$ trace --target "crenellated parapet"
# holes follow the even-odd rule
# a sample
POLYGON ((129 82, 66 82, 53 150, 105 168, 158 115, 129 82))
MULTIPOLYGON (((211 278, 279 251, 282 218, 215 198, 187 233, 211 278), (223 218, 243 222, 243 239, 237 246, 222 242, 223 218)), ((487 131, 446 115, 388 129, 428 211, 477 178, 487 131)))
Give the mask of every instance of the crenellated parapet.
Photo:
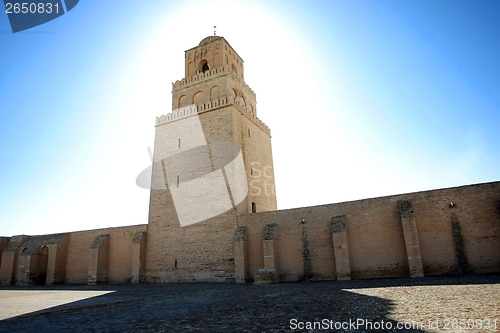
POLYGON ((188 106, 173 110, 173 111, 165 115, 161 115, 160 117, 156 117, 156 126, 157 126, 174 121, 194 115, 198 113, 197 108, 198 110, 198 106, 194 105, 190 105, 188 106))
POLYGON ((266 133, 270 136, 270 131, 269 127, 256 116, 252 109, 248 107, 243 103, 231 96, 230 95, 201 104, 197 105, 192 104, 181 108, 176 109, 169 113, 156 118, 156 126, 158 126, 206 112, 230 105, 234 106, 243 114, 258 126, 266 133))
POLYGON ((213 78, 227 74, 231 69, 225 65, 221 67, 217 68, 189 77, 183 78, 182 80, 178 80, 174 83, 172 83, 172 89, 175 90, 188 86, 192 84, 203 82, 209 79, 213 78))
POLYGON ((227 75, 231 75, 232 78, 239 83, 244 90, 254 96, 255 96, 255 93, 245 82, 237 73, 228 66, 222 66, 217 68, 216 68, 202 72, 196 75, 178 80, 174 83, 172 83, 172 90, 175 91, 179 89, 185 88, 191 85, 200 83, 220 76, 227 75))

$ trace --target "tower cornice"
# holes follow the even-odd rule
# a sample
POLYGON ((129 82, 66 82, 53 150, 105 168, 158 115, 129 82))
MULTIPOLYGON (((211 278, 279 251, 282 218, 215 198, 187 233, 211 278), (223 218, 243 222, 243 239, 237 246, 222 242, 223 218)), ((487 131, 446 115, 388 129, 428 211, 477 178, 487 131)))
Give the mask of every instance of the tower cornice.
POLYGON ((190 105, 176 109, 169 113, 156 117, 156 127, 169 123, 170 123, 207 112, 214 111, 229 106, 234 106, 241 114, 251 121, 267 134, 270 138, 271 136, 270 128, 262 121, 248 108, 244 105, 239 103, 232 97, 224 97, 197 105, 190 105))
POLYGON ((187 88, 194 85, 222 76, 226 75, 230 75, 235 80, 248 92, 254 96, 256 96, 254 91, 248 86, 238 73, 234 71, 228 66, 223 66, 195 75, 178 80, 172 84, 172 92, 181 89, 187 88))

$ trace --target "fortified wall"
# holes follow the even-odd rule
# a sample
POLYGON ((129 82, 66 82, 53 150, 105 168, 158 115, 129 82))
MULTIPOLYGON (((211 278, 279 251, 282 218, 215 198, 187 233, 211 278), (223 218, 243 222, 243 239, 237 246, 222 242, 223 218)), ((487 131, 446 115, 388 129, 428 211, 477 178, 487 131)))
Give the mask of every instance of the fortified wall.
POLYGON ((148 224, 37 236, 20 235, 0 238, 0 284, 75 284, 161 282, 246 282, 265 283, 306 280, 338 280, 383 277, 419 277, 430 275, 500 273, 500 182, 495 182, 287 210, 277 210, 270 130, 257 116, 256 95, 244 81, 243 60, 222 36, 209 36, 201 41, 198 46, 185 51, 185 77, 172 84, 172 111, 156 119, 148 224))
POLYGON ((235 272, 237 281, 253 280, 292 281, 305 279, 326 280, 356 279, 382 277, 419 277, 431 275, 499 273, 500 269, 500 182, 488 183, 347 202, 319 206, 267 212, 238 216, 238 225, 235 240, 235 272))
POLYGON ((123 227, 99 229, 58 234, 34 236, 19 235, 8 238, 2 236, 0 244, 0 281, 0 285, 57 284, 63 283, 70 284, 123 283, 144 281, 145 265, 145 246, 147 225, 138 225, 123 227))
MULTIPOLYGON (((203 275, 203 279, 196 279, 190 272, 194 270, 202 271, 208 260, 202 255, 185 272, 180 268, 168 277, 174 281, 240 282, 262 283, 307 280, 337 280, 385 277, 419 277, 433 275, 500 273, 500 182, 486 183, 310 207, 238 215, 229 243, 213 243, 211 252, 216 253, 218 248, 232 247, 234 251, 228 255, 226 269, 230 271, 227 275, 203 275)), ((125 227, 91 230, 52 235, 0 237, 0 280, 2 284, 47 284, 62 283, 73 284, 157 282, 161 280, 161 276, 146 271, 147 224, 125 227)), ((184 238, 197 229, 196 238, 209 233, 217 233, 212 225, 195 225, 184 227, 184 238)), ((201 254, 204 250, 193 244, 178 248, 178 252, 192 252, 201 254)))

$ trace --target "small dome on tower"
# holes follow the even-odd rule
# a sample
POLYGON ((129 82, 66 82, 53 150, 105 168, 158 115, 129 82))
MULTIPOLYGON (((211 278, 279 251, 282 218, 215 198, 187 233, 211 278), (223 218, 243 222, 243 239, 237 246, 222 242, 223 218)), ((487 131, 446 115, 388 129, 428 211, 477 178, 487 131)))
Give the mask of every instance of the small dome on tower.
POLYGON ((199 44, 199 46, 201 46, 209 43, 217 39, 219 39, 222 37, 213 35, 211 36, 209 36, 203 39, 199 44))

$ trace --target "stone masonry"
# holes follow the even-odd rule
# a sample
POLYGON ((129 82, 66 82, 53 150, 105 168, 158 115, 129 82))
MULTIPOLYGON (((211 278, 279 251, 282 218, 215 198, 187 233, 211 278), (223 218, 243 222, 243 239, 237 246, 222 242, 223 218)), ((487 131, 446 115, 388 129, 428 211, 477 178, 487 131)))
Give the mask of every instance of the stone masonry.
POLYGON ((172 84, 172 111, 157 118, 153 159, 148 224, 49 235, 0 237, 0 285, 168 282, 244 282, 267 283, 307 280, 341 280, 383 277, 420 277, 434 275, 500 273, 500 182, 495 182, 286 210, 277 210, 270 129, 257 116, 256 95, 244 80, 244 61, 223 37, 209 36, 185 53, 185 77, 172 84))

